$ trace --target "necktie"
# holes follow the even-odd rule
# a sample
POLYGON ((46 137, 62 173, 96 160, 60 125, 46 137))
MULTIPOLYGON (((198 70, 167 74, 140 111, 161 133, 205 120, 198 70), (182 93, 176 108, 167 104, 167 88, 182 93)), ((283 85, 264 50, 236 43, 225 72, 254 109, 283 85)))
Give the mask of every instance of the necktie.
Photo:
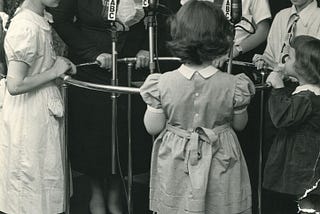
POLYGON ((289 20, 292 20, 290 25, 288 29, 287 35, 285 39, 284 43, 281 50, 280 61, 283 63, 285 63, 287 57, 289 52, 290 44, 294 38, 295 36, 296 30, 296 26, 299 19, 300 18, 298 14, 293 14, 290 18, 289 20))
POLYGON ((288 31, 288 37, 289 45, 293 39, 294 39, 296 31, 296 26, 299 19, 300 18, 298 14, 294 14, 294 19, 288 31))

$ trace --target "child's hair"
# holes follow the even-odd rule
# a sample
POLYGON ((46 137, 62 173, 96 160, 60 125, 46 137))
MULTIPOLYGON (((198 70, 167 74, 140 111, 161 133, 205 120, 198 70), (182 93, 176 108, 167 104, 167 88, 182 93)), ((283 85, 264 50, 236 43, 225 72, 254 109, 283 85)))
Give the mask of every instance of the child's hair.
POLYGON ((295 69, 295 72, 305 79, 308 83, 313 84, 320 84, 320 40, 310 36, 304 35, 300 36, 298 36, 294 38, 295 39, 291 42, 291 46, 295 51, 295 57, 296 61, 294 65, 295 69))
POLYGON ((171 21, 171 31, 172 41, 168 42, 168 46, 172 54, 177 57, 180 57, 183 63, 201 64, 204 62, 210 61, 227 53, 233 43, 234 34, 231 25, 220 8, 211 3, 212 2, 192 0, 183 5, 171 21))

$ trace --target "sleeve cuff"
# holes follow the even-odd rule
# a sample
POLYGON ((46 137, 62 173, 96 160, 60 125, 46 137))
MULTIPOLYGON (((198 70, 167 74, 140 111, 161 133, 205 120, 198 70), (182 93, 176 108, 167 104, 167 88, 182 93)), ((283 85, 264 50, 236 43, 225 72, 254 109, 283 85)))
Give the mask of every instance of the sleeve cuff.
POLYGON ((163 113, 164 112, 163 109, 159 108, 159 109, 152 107, 148 105, 147 106, 147 110, 153 113, 163 113))

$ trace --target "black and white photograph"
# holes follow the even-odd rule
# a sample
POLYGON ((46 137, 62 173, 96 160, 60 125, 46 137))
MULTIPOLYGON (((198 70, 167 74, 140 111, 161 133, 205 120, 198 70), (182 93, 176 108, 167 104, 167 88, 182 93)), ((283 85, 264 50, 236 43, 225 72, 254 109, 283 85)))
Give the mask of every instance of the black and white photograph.
POLYGON ((0 214, 297 214, 320 214, 320 0, 0 0, 0 214))

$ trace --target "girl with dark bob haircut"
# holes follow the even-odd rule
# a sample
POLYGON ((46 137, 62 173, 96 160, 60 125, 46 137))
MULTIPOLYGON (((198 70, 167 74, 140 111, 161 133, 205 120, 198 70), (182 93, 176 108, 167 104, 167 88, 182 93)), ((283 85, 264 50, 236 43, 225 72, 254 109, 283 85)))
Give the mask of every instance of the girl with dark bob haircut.
POLYGON ((183 63, 178 69, 160 74, 150 74, 139 91, 147 107, 144 118, 144 122, 147 132, 153 135, 159 134, 153 145, 150 175, 150 209, 158 214, 174 214, 178 213, 201 214, 251 214, 251 187, 246 162, 242 153, 241 148, 234 130, 242 130, 246 125, 248 118, 246 109, 255 91, 254 85, 245 74, 233 75, 220 71, 213 63, 226 53, 231 46, 233 36, 229 25, 220 8, 215 7, 212 3, 200 1, 192 1, 183 5, 172 23, 172 29, 173 41, 169 43, 175 57, 182 57, 183 63))
POLYGON ((320 40, 310 36, 298 36, 300 37, 296 37, 291 43, 291 47, 296 50, 295 51, 296 58, 295 67, 296 72, 305 78, 308 83, 313 84, 320 85, 320 40))
POLYGON ((202 62, 209 61, 226 54, 232 46, 234 36, 231 25, 223 13, 221 9, 210 2, 202 1, 191 1, 185 4, 187 5, 181 8, 171 21, 171 35, 173 40, 168 43, 168 47, 173 55, 181 58, 183 62, 198 64, 201 64, 202 62))
POLYGON ((273 141, 269 154, 264 171, 264 188, 278 193, 285 194, 288 200, 292 200, 291 207, 285 208, 292 211, 282 213, 298 213, 297 205, 292 198, 297 198, 301 213, 307 213, 302 210, 307 209, 315 213, 320 211, 320 186, 306 195, 306 190, 314 187, 320 180, 320 167, 319 163, 320 151, 320 66, 320 40, 310 36, 304 35, 298 36, 291 42, 288 55, 284 66, 270 73, 266 81, 273 87, 269 99, 269 111, 271 119, 275 126, 279 129, 277 134, 273 141), (284 86, 283 78, 292 77, 298 80, 299 86, 294 89, 284 86))

